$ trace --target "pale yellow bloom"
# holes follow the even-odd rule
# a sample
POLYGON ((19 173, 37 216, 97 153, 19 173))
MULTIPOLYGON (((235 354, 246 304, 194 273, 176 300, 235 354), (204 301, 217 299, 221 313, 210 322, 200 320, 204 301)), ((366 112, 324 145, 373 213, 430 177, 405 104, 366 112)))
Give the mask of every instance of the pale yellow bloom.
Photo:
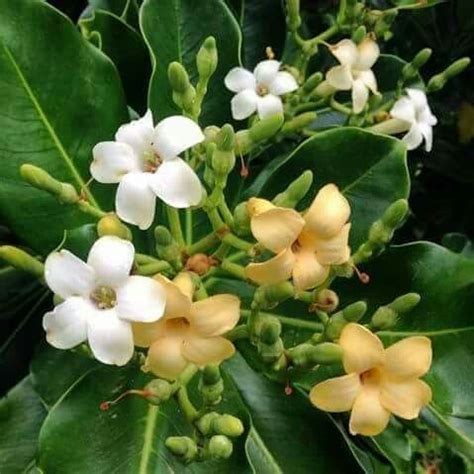
POLYGON ((178 376, 188 363, 194 363, 200 367, 213 363, 218 363, 232 356, 235 351, 233 343, 221 336, 236 326, 240 316, 240 300, 233 295, 225 294, 216 295, 196 302, 192 302, 193 286, 189 273, 183 272, 176 277, 173 282, 160 275, 154 276, 164 287, 166 291, 166 307, 164 317, 156 323, 138 323, 133 325, 134 341, 137 346, 149 348, 145 368, 161 378, 173 379, 178 376))
POLYGON ((251 198, 248 203, 248 208, 251 219, 251 229, 255 238, 262 246, 276 254, 274 257, 262 263, 251 263, 246 268, 246 274, 249 279, 261 284, 274 284, 292 278, 296 287, 301 290, 312 288, 324 282, 328 276, 331 265, 341 265, 350 259, 350 249, 348 245, 350 205, 334 184, 328 184, 319 191, 308 211, 302 216, 295 210, 276 206, 264 199, 251 198))
POLYGON ((386 427, 392 414, 405 419, 414 419, 418 416, 422 408, 431 401, 432 395, 430 387, 419 378, 429 370, 432 359, 431 342, 427 337, 418 336, 405 338, 384 350, 381 340, 364 326, 350 322, 343 330, 339 342, 343 349, 343 364, 347 375, 327 380, 316 385, 310 392, 310 400, 319 409, 330 412, 342 412, 351 410, 350 427, 351 435, 360 434, 368 436, 374 436, 382 432, 386 427))

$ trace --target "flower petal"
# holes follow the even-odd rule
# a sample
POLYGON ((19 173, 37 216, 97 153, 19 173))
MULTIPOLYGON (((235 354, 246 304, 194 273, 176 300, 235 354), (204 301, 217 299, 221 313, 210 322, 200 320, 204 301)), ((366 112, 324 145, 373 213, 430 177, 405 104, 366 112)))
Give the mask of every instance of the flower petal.
POLYGON ((248 278, 260 284, 276 284, 288 280, 291 276, 295 261, 295 257, 291 249, 286 249, 274 257, 262 263, 250 263, 245 269, 245 273, 248 278))
POLYGON ((164 318, 152 323, 142 323, 138 322, 132 323, 132 326, 134 343, 136 346, 145 348, 150 346, 156 341, 161 338, 166 336, 167 332, 166 327, 166 322, 165 318, 164 318))
POLYGON ((219 336, 234 328, 240 318, 240 301, 238 297, 228 294, 219 294, 196 302, 192 304, 189 316, 189 321, 191 325, 192 331, 199 335, 204 337, 219 336))
POLYGON ((380 401, 379 390, 373 387, 363 387, 359 395, 357 396, 353 406, 350 419, 349 430, 352 435, 361 434, 365 436, 374 436, 381 433, 388 425, 390 417, 390 412, 383 407, 380 401))
POLYGON ((251 116, 257 109, 258 96, 254 90, 249 89, 245 89, 234 96, 231 101, 231 105, 232 117, 236 120, 242 120, 247 118, 251 116))
POLYGON ((394 118, 407 122, 411 124, 415 121, 415 109, 414 105, 411 100, 406 97, 403 97, 397 100, 390 111, 390 115, 394 118))
POLYGON ((283 106, 281 98, 272 94, 268 94, 262 97, 258 97, 257 103, 257 107, 259 118, 263 119, 264 118, 283 113, 283 106))
POLYGON ((164 316, 166 319, 183 318, 188 318, 191 307, 192 301, 192 280, 187 272, 183 272, 178 274, 174 281, 170 281, 165 277, 161 275, 155 275, 153 279, 161 284, 165 291, 166 295, 166 303, 164 316), (189 291, 190 286, 191 290, 189 291))
POLYGON ((339 339, 339 343, 343 350, 343 362, 344 368, 347 373, 355 373, 360 374, 381 364, 384 360, 384 349, 382 343, 378 337, 362 325, 354 323, 349 323, 344 328, 339 339))
POLYGON ((297 239, 305 224, 304 220, 299 213, 292 209, 278 207, 274 207, 251 218, 251 231, 256 240, 267 249, 277 253, 291 246, 297 239))
POLYGON ((199 204, 203 196, 203 192, 201 183, 197 175, 194 171, 185 161, 180 158, 174 158, 174 159, 163 162, 159 167, 150 180, 150 185, 153 191, 162 201, 171 206, 177 208, 187 208, 199 204))
POLYGON ((356 70, 368 70, 374 65, 378 58, 380 54, 380 50, 378 44, 370 38, 365 38, 357 47, 358 52, 357 59, 353 66, 356 70))
POLYGON ((135 254, 134 245, 130 242, 115 236, 103 236, 96 241, 90 249, 87 262, 96 272, 98 283, 107 286, 115 287, 124 283, 128 278, 132 268, 135 254))
POLYGON ((274 95, 283 95, 296 90, 298 87, 296 80, 293 75, 285 71, 281 71, 276 74, 275 78, 269 85, 269 92, 274 95))
POLYGON ((366 71, 361 71, 357 74, 357 78, 363 82, 371 91, 372 93, 376 94, 378 91, 377 82, 374 74, 372 70, 364 70, 366 71))
POLYGON ((392 413, 404 419, 414 419, 418 417, 421 409, 431 401, 432 395, 431 389, 424 381, 418 380, 411 380, 401 382, 386 380, 381 387, 380 399, 383 406, 392 413))
POLYGON ((122 286, 116 289, 117 299, 117 312, 119 317, 130 321, 150 323, 156 321, 162 317, 165 311, 166 293, 162 285, 152 278, 135 275, 129 277, 122 286))
POLYGON ((53 311, 46 313, 43 319, 43 327, 46 332, 46 339, 51 346, 60 349, 70 349, 82 343, 87 340, 87 316, 96 310, 90 302, 81 297, 69 297, 66 301, 55 307, 53 311))
POLYGON ((358 113, 362 112, 367 102, 369 95, 369 90, 361 79, 358 79, 353 82, 352 91, 352 99, 353 109, 354 113, 358 114, 358 113))
POLYGON ((317 258, 313 250, 300 249, 299 251, 295 252, 296 262, 295 262, 292 276, 295 287, 299 290, 305 290, 313 288, 325 281, 329 274, 329 267, 321 265, 317 258))
POLYGON ((329 85, 334 88, 338 90, 348 90, 352 89, 353 79, 350 67, 346 65, 339 65, 335 66, 328 71, 326 75, 326 79, 329 85))
POLYGON ((273 203, 265 199, 252 197, 247 201, 247 208, 249 215, 251 218, 269 210, 277 208, 273 203))
POLYGON ((402 140, 406 145, 408 150, 412 150, 420 146, 423 140, 423 136, 420 129, 419 125, 415 122, 414 122, 411 127, 408 133, 403 136, 402 140))
POLYGON ((318 260, 321 265, 339 265, 348 261, 350 257, 350 248, 348 244, 349 235, 351 224, 345 224, 339 232, 339 233, 332 237, 327 239, 315 239, 315 248, 318 260))
POLYGON ((431 342, 429 338, 422 336, 415 336, 403 339, 387 348, 385 352, 385 369, 391 377, 402 379, 415 378, 422 376, 427 373, 431 365, 432 359, 432 351, 431 342))
POLYGON ((168 160, 173 159, 181 153, 203 141, 205 138, 201 128, 192 120, 186 117, 180 116, 171 116, 161 121, 156 127, 153 134, 153 148, 162 160, 168 160))
POLYGON ((173 282, 179 289, 182 293, 184 295, 191 301, 192 301, 195 289, 195 286, 190 272, 183 271, 174 277, 173 282))
POLYGON ((356 45, 353 41, 348 39, 344 39, 329 48, 331 53, 335 56, 342 65, 348 65, 350 66, 355 63, 357 59, 359 54, 358 49, 356 45))
POLYGON ((425 148, 426 152, 430 152, 432 149, 433 137, 433 133, 432 128, 430 125, 423 123, 419 123, 419 129, 422 135, 425 140, 425 148))
POLYGON ((350 204, 339 190, 335 184, 329 184, 321 188, 317 194, 310 207, 304 216, 307 225, 307 229, 321 238, 328 238, 338 234, 344 225, 348 221, 351 211, 350 204))
POLYGON ((103 363, 120 366, 124 365, 133 357, 134 348, 132 330, 130 323, 118 318, 115 309, 97 311, 92 318, 88 318, 88 338, 90 347, 96 359, 103 363))
POLYGON ((342 412, 351 410, 355 400, 361 389, 360 380, 358 374, 350 374, 330 379, 319 383, 311 389, 309 396, 312 404, 321 410, 329 412, 342 412))
POLYGON ((93 178, 100 183, 116 183, 120 182, 123 176, 131 172, 140 170, 140 162, 138 157, 130 146, 124 143, 110 142, 100 142, 93 147, 93 160, 90 166, 90 171, 93 178))
POLYGON ((95 284, 95 272, 91 267, 67 250, 51 253, 47 258, 45 264, 45 279, 48 286, 54 293, 65 299, 71 296, 88 296, 93 289, 95 284))
POLYGON ((423 111, 427 106, 428 108, 428 103, 426 95, 422 90, 410 88, 407 88, 406 91, 410 99, 414 106, 416 111, 420 112, 423 111))
POLYGON ((164 337, 155 341, 149 349, 146 361, 145 368, 157 376, 168 379, 174 379, 183 371, 187 364, 187 362, 182 353, 183 345, 183 339, 179 337, 164 337))
POLYGON ((115 202, 117 215, 124 221, 131 224, 136 225, 142 230, 148 229, 153 222, 155 214, 156 197, 149 185, 151 173, 128 173, 121 181, 118 187, 115 202))
POLYGON ((206 338, 192 333, 184 340, 183 354, 187 360, 201 367, 202 367, 208 364, 217 364, 231 357, 235 352, 235 348, 231 342, 222 337, 210 337, 206 338))
POLYGON ((235 67, 229 71, 225 77, 224 81, 227 88, 233 92, 240 92, 247 89, 255 90, 256 86, 256 81, 255 77, 252 72, 240 67, 235 67))
POLYGON ((258 63, 255 68, 253 72, 254 75, 258 84, 269 86, 274 79, 275 79, 280 67, 281 62, 274 60, 265 60, 258 63))
POLYGON ((137 157, 141 158, 143 154, 152 150, 151 145, 153 138, 153 119, 151 110, 148 110, 142 118, 134 120, 127 124, 121 126, 118 130, 115 136, 115 140, 118 142, 124 143, 130 146, 135 153, 137 157))

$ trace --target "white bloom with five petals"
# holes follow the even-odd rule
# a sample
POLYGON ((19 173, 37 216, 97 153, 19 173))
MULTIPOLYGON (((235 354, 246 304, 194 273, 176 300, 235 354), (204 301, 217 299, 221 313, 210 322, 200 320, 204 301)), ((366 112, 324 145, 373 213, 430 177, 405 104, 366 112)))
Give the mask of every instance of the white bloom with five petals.
POLYGON ((45 314, 43 322, 47 340, 51 345, 59 349, 69 349, 87 341, 95 357, 101 362, 120 366, 125 364, 131 359, 134 349, 133 335, 131 322, 155 322, 163 316, 166 302, 166 294, 162 285, 154 279, 141 276, 130 276, 135 254, 134 246, 129 242, 113 236, 104 236, 95 242, 90 251, 86 263, 67 250, 51 253, 45 263, 45 279, 50 289, 64 300, 51 311, 45 314))
POLYGON ((355 113, 360 113, 364 108, 369 96, 369 90, 376 94, 378 90, 375 75, 371 69, 380 55, 380 51, 377 43, 369 38, 367 38, 357 45, 351 40, 345 39, 330 47, 330 51, 338 60, 341 64, 330 69, 327 73, 326 80, 329 85, 336 90, 352 90, 352 99, 353 109, 355 113))
POLYGON ((257 64, 253 73, 241 67, 236 67, 229 71, 225 78, 225 84, 228 89, 236 93, 231 102, 232 115, 234 119, 239 120, 246 119, 257 111, 260 118, 263 118, 278 114, 283 112, 283 105, 280 96, 296 90, 298 85, 294 77, 288 72, 279 70, 281 65, 280 61, 272 60, 264 60, 257 64))
POLYGON ((93 161, 89 169, 94 179, 102 183, 119 183, 116 196, 116 212, 123 221, 137 226, 142 230, 150 227, 154 219, 156 196, 174 208, 186 208, 199 204, 202 198, 202 188, 199 178, 190 166, 177 155, 205 140, 204 136, 199 126, 189 118, 178 116, 168 117, 153 127, 152 112, 148 111, 144 117, 121 126, 115 136, 115 141, 100 142, 93 149, 93 161))
POLYGON ((408 150, 416 149, 425 139, 425 148, 427 152, 431 151, 432 147, 433 136, 432 127, 437 124, 437 119, 431 112, 425 93, 422 90, 406 88, 407 96, 400 98, 394 105, 390 112, 393 119, 397 120, 401 128, 409 132, 401 139, 406 143, 408 150))

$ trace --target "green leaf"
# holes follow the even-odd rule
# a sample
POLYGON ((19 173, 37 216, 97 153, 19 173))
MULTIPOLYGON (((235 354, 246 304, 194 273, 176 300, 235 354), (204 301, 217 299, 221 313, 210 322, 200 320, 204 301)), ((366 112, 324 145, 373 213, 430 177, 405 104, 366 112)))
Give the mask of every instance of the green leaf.
POLYGON ((28 376, 9 392, 6 397, 0 400, 0 472, 7 474, 23 474, 33 467, 37 448, 38 432, 47 413, 33 387, 28 376))
POLYGON ((302 209, 309 206, 317 191, 326 184, 335 183, 349 200, 352 209, 350 242, 354 251, 366 239, 370 225, 381 216, 387 207, 397 199, 409 197, 409 179, 406 164, 406 148, 399 140, 389 137, 375 134, 359 129, 345 128, 325 131, 306 140, 291 154, 268 164, 245 194, 246 198, 257 195, 268 198, 272 198, 306 170, 312 170, 314 174, 313 188, 301 204, 302 209))
POLYGON ((448 233, 443 236, 442 241, 442 245, 450 250, 463 256, 469 258, 474 258, 474 245, 472 241, 464 234, 460 233, 448 233))
POLYGON ((99 141, 110 139, 120 124, 127 120, 128 115, 119 78, 113 65, 106 57, 84 39, 68 19, 47 4, 38 0, 0 0, 0 76, 2 80, 0 84, 0 125, 2 132, 0 139, 0 163, 2 170, 0 181, 0 218, 24 241, 41 254, 53 248, 61 241, 64 230, 79 226, 89 220, 70 206, 60 206, 54 198, 23 183, 19 174, 20 165, 28 162, 42 167, 59 179, 72 182, 78 190, 82 189, 91 203, 97 203, 107 209, 112 206, 112 190, 110 186, 93 185, 89 190, 84 187, 89 178, 89 168, 92 147, 99 141))
POLYGON ((167 73, 169 62, 180 61, 187 70, 193 83, 197 80, 195 57, 204 40, 209 36, 215 36, 219 58, 217 70, 211 79, 207 96, 204 102, 201 123, 205 125, 221 125, 230 119, 230 101, 233 94, 224 87, 224 77, 231 68, 239 64, 241 37, 237 22, 223 0, 208 0, 204 2, 197 0, 145 0, 141 8, 140 19, 141 28, 153 59, 154 68, 149 87, 148 102, 156 120, 160 120, 169 115, 181 112, 172 101, 171 88, 168 82, 167 73))

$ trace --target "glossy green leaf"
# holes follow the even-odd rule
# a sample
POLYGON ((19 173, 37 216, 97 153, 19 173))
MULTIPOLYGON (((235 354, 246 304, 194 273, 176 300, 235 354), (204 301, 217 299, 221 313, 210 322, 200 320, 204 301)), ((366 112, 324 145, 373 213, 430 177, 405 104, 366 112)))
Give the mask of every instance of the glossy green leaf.
MULTIPOLYGON (((111 138, 119 125, 127 120, 128 115, 119 78, 113 65, 106 57, 84 39, 69 20, 47 4, 38 0, 0 0, 0 103, 0 125, 2 132, 0 139, 0 218, 24 241, 41 254, 53 248, 61 241, 64 229, 75 228, 88 220, 72 207, 59 205, 54 198, 23 183, 18 175, 21 163, 29 162, 44 168, 60 180, 71 181, 79 191, 89 179, 89 168, 92 147, 99 141, 111 138)), ((112 190, 110 186, 94 186, 84 192, 91 202, 96 202, 108 209, 112 206, 112 190)))
POLYGON ((219 56, 219 61, 217 69, 211 80, 206 98, 204 102, 201 120, 203 125, 215 124, 219 126, 230 119, 230 100, 232 95, 224 86, 224 77, 231 68, 239 64, 241 36, 237 22, 223 0, 208 0, 204 2, 197 0, 145 0, 141 8, 140 19, 141 29, 150 49, 153 60, 154 69, 149 87, 148 100, 156 121, 180 112, 172 100, 171 91, 167 76, 168 65, 173 61, 179 61, 185 66, 193 83, 197 80, 197 71, 195 61, 196 54, 205 39, 211 35, 215 37, 219 56))

